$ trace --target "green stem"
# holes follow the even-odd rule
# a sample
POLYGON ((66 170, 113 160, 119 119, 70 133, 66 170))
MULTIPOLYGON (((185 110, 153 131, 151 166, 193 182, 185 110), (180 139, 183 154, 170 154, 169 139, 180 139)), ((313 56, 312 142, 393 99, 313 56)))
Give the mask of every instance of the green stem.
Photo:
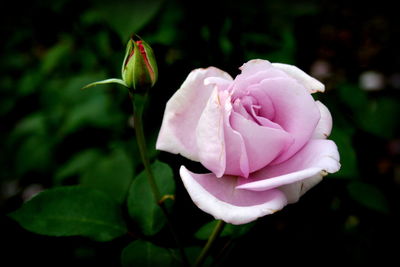
POLYGON ((146 95, 135 94, 134 96, 131 95, 132 102, 133 106, 134 126, 136 137, 137 142, 142 162, 143 163, 148 180, 154 199, 157 203, 161 199, 161 195, 156 183, 151 167, 147 151, 146 142, 144 134, 142 118, 143 111, 146 98, 146 95))
POLYGON ((224 221, 220 220, 219 220, 213 231, 209 237, 209 238, 206 244, 203 248, 195 263, 195 267, 200 267, 204 262, 207 257, 212 246, 214 242, 219 236, 223 229, 226 224, 224 221))
POLYGON ((137 144, 138 144, 140 154, 145 170, 148 180, 153 196, 154 200, 159 206, 162 210, 165 216, 172 235, 176 243, 181 254, 182 259, 184 266, 189 266, 189 262, 176 234, 169 214, 167 210, 161 195, 155 180, 153 172, 150 163, 147 151, 146 142, 143 127, 143 123, 142 119, 143 111, 145 105, 147 94, 130 94, 131 100, 133 105, 134 127, 136 135, 137 144))

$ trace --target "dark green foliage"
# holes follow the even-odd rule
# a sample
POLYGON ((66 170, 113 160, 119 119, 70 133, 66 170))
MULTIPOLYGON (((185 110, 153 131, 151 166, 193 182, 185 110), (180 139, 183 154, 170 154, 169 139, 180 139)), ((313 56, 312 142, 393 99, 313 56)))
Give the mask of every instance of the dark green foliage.
POLYGON ((126 153, 121 149, 113 151, 112 154, 107 157, 99 158, 85 171, 81 178, 81 184, 90 187, 98 189, 108 194, 120 203, 123 203, 125 199, 131 182, 133 177, 132 159, 126 155, 126 153))
POLYGON ((144 241, 140 240, 136 240, 127 246, 122 252, 121 259, 122 267, 139 266, 147 267, 166 266, 176 266, 178 260, 174 256, 172 251, 155 245, 149 242, 144 241))
MULTIPOLYGON (((220 236, 225 237, 229 236, 233 238, 238 238, 243 235, 250 231, 251 229, 254 225, 254 223, 249 223, 247 224, 241 225, 237 225, 227 224, 224 228, 220 236)), ((207 240, 211 234, 217 223, 217 221, 212 221, 204 225, 195 233, 195 237, 201 240, 207 240)))
MULTIPOLYGON (((129 214, 133 220, 137 223, 142 231, 144 235, 153 235, 159 232, 166 222, 166 219, 161 209, 155 200, 148 182, 145 171, 142 171, 133 181, 129 190, 127 202, 129 214)), ((171 169, 167 164, 157 161, 152 164, 152 168, 156 182, 160 191, 161 196, 174 196, 175 190, 175 183, 173 177, 173 173, 171 169)), ((168 199, 164 200, 167 207, 171 207, 174 200, 168 199)))

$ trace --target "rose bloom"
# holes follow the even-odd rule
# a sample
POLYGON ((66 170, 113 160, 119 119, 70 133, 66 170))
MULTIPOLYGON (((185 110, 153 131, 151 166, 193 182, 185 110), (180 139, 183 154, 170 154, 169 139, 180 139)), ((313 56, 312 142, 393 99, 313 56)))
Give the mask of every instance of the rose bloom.
POLYGON ((340 167, 338 150, 334 142, 327 139, 332 129, 332 118, 328 109, 320 102, 314 100, 311 94, 324 91, 324 85, 295 66, 256 59, 246 63, 239 69, 243 72, 234 79, 227 73, 214 67, 193 70, 179 89, 167 103, 161 128, 156 145, 157 149, 181 155, 194 161, 198 161, 212 173, 202 174, 193 173, 183 166, 180 169, 180 176, 193 202, 201 209, 219 219, 234 224, 244 224, 282 209, 285 205, 296 202, 308 190, 322 180, 323 176, 338 171, 340 167))

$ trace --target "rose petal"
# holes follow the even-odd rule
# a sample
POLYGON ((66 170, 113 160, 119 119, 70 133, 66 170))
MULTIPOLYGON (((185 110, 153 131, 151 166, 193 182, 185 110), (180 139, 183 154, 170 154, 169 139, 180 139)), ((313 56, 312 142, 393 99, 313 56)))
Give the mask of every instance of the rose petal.
POLYGON ((204 85, 216 85, 220 91, 223 90, 227 90, 228 88, 232 83, 232 79, 230 76, 229 78, 225 77, 209 77, 204 80, 204 85))
MULTIPOLYGON (((249 73, 246 71, 244 71, 235 78, 234 82, 231 87, 233 98, 240 98, 247 95, 253 95, 253 91, 256 85, 262 81, 266 79, 277 78, 284 78, 293 79, 284 72, 276 68, 272 68, 267 64, 260 64, 252 67, 260 70, 254 73, 249 73)), ((262 102, 263 98, 258 98, 259 101, 262 102)), ((247 71, 247 68, 243 69, 247 71)), ((264 97, 266 96, 262 95, 264 97)))
POLYGON ((250 95, 255 98, 258 105, 251 105, 246 108, 242 105, 246 104, 240 98, 236 99, 233 104, 233 110, 248 120, 252 120, 263 126, 269 127, 282 130, 282 127, 267 118, 274 118, 274 110, 273 105, 271 100, 269 100, 269 96, 264 92, 259 93, 262 90, 252 90, 255 92, 250 92, 250 95))
POLYGON ((275 118, 275 112, 274 105, 268 94, 263 90, 260 89, 259 86, 254 86, 249 93, 252 96, 257 100, 257 102, 260 107, 259 115, 266 118, 270 120, 275 118))
POLYGON ((264 117, 258 116, 254 114, 255 115, 253 115, 257 123, 263 126, 277 129, 282 130, 283 130, 281 126, 280 125, 273 122, 264 117))
MULTIPOLYGON (((255 191, 262 191, 277 188, 281 186, 303 180, 322 172, 321 168, 314 168, 309 168, 286 174, 282 174, 274 177, 269 177, 273 174, 265 170, 261 170, 255 173, 251 174, 248 179, 242 178, 240 179, 239 184, 240 184, 236 189, 245 189, 255 191)), ((279 166, 281 165, 273 165, 270 167, 279 166)), ((272 170, 267 167, 270 172, 272 170)))
POLYGON ((251 75, 260 71, 263 71, 267 69, 272 67, 271 63, 269 61, 260 59, 255 59, 248 61, 249 62, 243 64, 239 69, 240 69, 242 74, 247 75, 251 75))
POLYGON ((302 85, 291 79, 278 78, 263 80, 258 86, 268 94, 273 104, 275 111, 275 117, 273 121, 281 126, 284 130, 292 135, 294 139, 294 143, 290 147, 290 148, 275 159, 271 164, 278 164, 288 159, 303 147, 311 138, 317 124, 320 119, 320 113, 318 107, 310 94, 306 91, 302 85))
POLYGON ((277 68, 283 71, 303 85, 310 93, 320 92, 324 92, 325 88, 324 84, 312 77, 297 67, 292 65, 285 64, 279 63, 272 63, 271 65, 275 68, 277 68))
MULTIPOLYGON (((232 112, 230 119, 231 125, 234 130, 241 134, 245 144, 249 166, 249 171, 250 173, 260 169, 268 164, 273 160, 283 151, 293 143, 293 138, 285 131, 279 129, 261 126, 252 120, 248 120, 236 112, 232 112)), ((235 145, 226 143, 226 146, 235 145)))
POLYGON ((214 84, 204 85, 205 78, 210 77, 219 77, 231 81, 232 79, 228 74, 214 67, 204 69, 197 69, 191 72, 181 87, 171 98, 167 103, 162 124, 156 145, 156 149, 167 151, 171 153, 180 154, 192 160, 198 161, 197 148, 195 137, 195 130, 200 117, 214 88, 214 84))
POLYGON ((225 146, 226 152, 226 163, 225 174, 230 175, 237 175, 245 177, 248 177, 249 173, 249 162, 245 145, 243 138, 240 133, 233 129, 230 122, 230 117, 233 109, 232 105, 230 101, 226 101, 225 105, 224 120, 224 132, 225 144, 228 144, 225 146))
POLYGON ((279 191, 280 189, 286 195, 289 204, 295 203, 299 201, 300 197, 306 193, 306 192, 317 184, 322 181, 323 177, 327 174, 321 173, 319 173, 306 179, 279 187, 279 191))
MULTIPOLYGON (((225 100, 220 97, 217 87, 213 92, 199 119, 195 134, 196 136, 197 151, 199 160, 206 168, 214 173, 217 177, 221 177, 225 173, 226 160, 226 156, 224 134, 224 108, 225 100)), ((227 93, 225 90, 222 94, 227 93)))
POLYGON ((193 201, 199 208, 215 217, 215 219, 219 219, 232 224, 244 224, 255 220, 260 217, 273 213, 283 208, 287 203, 285 195, 280 191, 275 189, 266 191, 258 192, 246 190, 235 190, 237 177, 231 176, 224 176, 221 178, 217 178, 212 174, 196 174, 188 171, 183 165, 180 170, 180 175, 185 186, 189 194, 193 201))
POLYGON ((290 203, 297 201, 299 197, 303 194, 310 188, 321 180, 325 174, 337 172, 340 168, 338 148, 332 140, 320 140, 312 140, 290 159, 278 165, 270 165, 259 171, 252 174, 246 179, 240 177, 238 189, 244 189, 258 191, 269 190, 275 188, 283 188, 290 203), (292 185, 289 187, 284 187, 287 185, 292 185))
POLYGON ((330 112, 326 106, 319 101, 315 101, 320 111, 321 117, 317 125, 312 138, 315 139, 325 139, 330 135, 332 128, 332 117, 330 112))
POLYGON ((233 109, 235 112, 239 114, 245 118, 249 120, 253 120, 252 114, 248 112, 241 102, 240 99, 237 99, 233 104, 233 109))

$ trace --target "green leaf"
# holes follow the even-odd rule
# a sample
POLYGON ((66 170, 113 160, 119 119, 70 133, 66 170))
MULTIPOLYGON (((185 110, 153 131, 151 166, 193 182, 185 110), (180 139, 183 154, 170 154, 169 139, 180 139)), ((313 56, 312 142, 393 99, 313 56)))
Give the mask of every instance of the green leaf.
POLYGON ((19 81, 18 86, 20 95, 28 95, 34 92, 35 89, 39 86, 43 76, 38 72, 36 72, 28 71, 19 81))
MULTIPOLYGON (((94 74, 81 74, 69 79, 57 79, 49 82, 42 95, 42 102, 45 107, 44 113, 52 120, 53 124, 57 125, 56 137, 61 139, 65 136, 75 131, 80 128, 91 126, 115 130, 122 126, 127 118, 120 112, 116 112, 120 101, 116 99, 118 94, 123 95, 124 100, 126 97, 126 92, 115 92, 112 98, 107 90, 89 90, 79 91, 81 86, 98 79, 106 74, 92 75, 94 74), (63 91, 58 89, 63 87, 63 91), (60 120, 63 123, 60 125, 60 120)), ((115 87, 115 85, 105 85, 104 88, 109 89, 115 87)))
POLYGON ((67 178, 71 176, 77 175, 81 175, 95 164, 102 155, 98 149, 88 149, 78 153, 72 157, 69 161, 60 168, 55 175, 54 179, 54 183, 60 185, 67 178))
POLYGON ((360 112, 364 113, 365 109, 368 104, 368 99, 367 95, 365 91, 361 90, 361 88, 355 85, 349 84, 343 84, 338 87, 338 89, 339 95, 341 99, 345 104, 351 108, 354 113, 360 112))
POLYGON ((355 200, 366 207, 371 209, 377 211, 384 213, 388 213, 389 209, 388 202, 384 194, 376 187, 370 184, 359 182, 351 182, 347 188, 350 196, 355 200))
POLYGON ((129 188, 129 184, 133 178, 133 162, 123 149, 115 149, 112 154, 107 157, 100 159, 84 173, 81 179, 81 184, 90 187, 98 189, 108 194, 120 203, 124 201, 129 188))
MULTIPOLYGON (((195 233, 195 237, 198 239, 203 240, 207 240, 213 231, 218 222, 215 220, 212 221, 204 225, 195 233)), ((223 235, 224 230, 221 234, 222 237, 223 235)), ((227 226, 226 224, 225 227, 227 226)))
POLYGON ((233 49, 233 45, 230 39, 229 38, 229 33, 232 27, 232 22, 231 20, 227 18, 224 23, 219 37, 219 42, 221 50, 222 51, 224 55, 229 55, 232 53, 233 49))
POLYGON ((23 136, 42 135, 46 135, 46 123, 45 119, 46 119, 43 113, 37 112, 39 113, 33 113, 26 117, 20 121, 18 123, 14 129, 11 134, 12 140, 15 139, 19 138, 23 136))
MULTIPOLYGON (((227 236, 231 236, 233 238, 237 238, 244 235, 245 234, 254 226, 254 223, 247 223, 249 224, 239 225, 226 224, 220 236, 223 237, 227 236)), ((218 222, 218 221, 214 220, 204 225, 195 233, 195 237, 198 239, 203 240, 207 240, 213 231, 213 230, 218 222)))
POLYGON ((339 94, 343 102, 350 107, 354 116, 354 119, 357 123, 359 127, 368 132, 383 138, 391 138, 395 136, 397 129, 399 131, 397 121, 400 114, 400 109, 397 100, 393 98, 383 97, 368 99, 368 94, 357 86, 346 84, 339 87, 339 94))
MULTIPOLYGON (((153 235, 160 231, 166 221, 163 213, 161 209, 155 201, 149 184, 147 178, 145 171, 143 171, 133 181, 129 191, 128 200, 128 208, 129 214, 139 226, 145 235, 153 235)), ((171 169, 167 164, 157 161, 155 161, 151 166, 155 177, 156 183, 162 196, 167 195, 173 195, 175 191, 175 183, 173 177, 173 173, 171 169)), ((172 203, 172 200, 166 198, 166 206, 170 207, 172 203)))
POLYGON ((182 5, 173 1, 167 1, 166 0, 161 12, 158 13, 157 19, 160 23, 157 23, 157 29, 149 35, 143 36, 147 42, 152 44, 157 43, 162 44, 166 46, 172 46, 174 42, 176 42, 180 33, 178 25, 182 22, 184 15, 184 11, 182 5))
POLYGON ((33 171, 42 172, 46 170, 51 165, 53 149, 53 141, 50 137, 43 135, 33 135, 21 140, 20 144, 16 153, 16 170, 18 175, 22 175, 28 172, 33 171))
POLYGON ((59 131, 62 135, 66 135, 74 131, 83 125, 93 125, 106 128, 107 126, 109 127, 111 123, 110 121, 111 115, 107 113, 109 109, 109 100, 106 95, 102 94, 98 94, 89 99, 78 107, 74 107, 67 113, 64 121, 59 131))
POLYGON ((144 241, 140 240, 136 240, 123 249, 121 257, 121 262, 123 267, 130 267, 134 266, 147 267, 155 266, 153 267, 164 266, 177 266, 177 259, 173 255, 170 250, 155 245, 149 242, 144 241))
POLYGON ((273 35, 268 35, 257 33, 252 32, 245 34, 245 39, 246 46, 254 47, 262 47, 262 50, 254 49, 250 49, 246 50, 245 54, 245 58, 249 60, 255 58, 265 58, 272 62, 280 62, 290 64, 294 63, 294 58, 296 47, 296 40, 293 31, 292 27, 284 26, 276 35, 276 37, 270 37, 273 35), (267 54, 265 52, 265 47, 270 47, 267 54))
POLYGON ((253 227, 255 224, 255 222, 251 222, 253 223, 249 223, 241 225, 237 225, 227 224, 221 234, 223 234, 223 236, 230 236, 233 238, 238 238, 244 235, 250 231, 253 227))
MULTIPOLYGON (((201 252, 203 248, 199 246, 194 246, 190 247, 185 247, 184 249, 187 257, 191 266, 194 266, 197 259, 201 252)), ((213 261, 212 257, 208 256, 202 266, 212 266, 213 261)), ((176 258, 180 259, 181 256, 180 255, 178 250, 174 250, 175 254, 176 254, 176 258)))
POLYGON ((33 198, 16 211, 10 214, 12 218, 19 222, 21 226, 30 231, 40 234, 54 236, 74 236, 79 235, 92 238, 98 241, 108 241, 113 239, 126 233, 127 229, 120 212, 120 206, 105 194, 96 190, 79 186, 68 186, 66 187, 60 187, 44 191, 33 198))
POLYGON ((358 113, 358 120, 361 126, 364 130, 383 138, 389 139, 395 137, 398 130, 398 120, 400 113, 400 108, 397 99, 391 98, 384 97, 376 99, 370 101, 366 109, 358 113))
POLYGON ((267 58, 272 62, 283 62, 289 64, 293 64, 294 62, 296 46, 296 40, 292 29, 291 28, 287 28, 282 31, 281 36, 281 44, 279 50, 278 50, 267 55, 267 58))
POLYGON ((68 38, 63 38, 58 44, 54 46, 49 50, 47 52, 41 62, 41 66, 40 70, 45 73, 48 73, 54 70, 60 63, 61 62, 63 62, 63 58, 66 58, 71 53, 72 41, 68 38))
POLYGON ((47 169, 51 163, 52 157, 52 153, 54 142, 53 136, 49 136, 47 131, 46 118, 40 111, 36 113, 33 113, 20 121, 13 130, 7 142, 11 144, 13 148, 13 153, 15 153, 16 171, 17 175, 22 175, 28 172, 33 171, 41 172, 47 169))
POLYGON ((343 129, 336 127, 334 127, 330 136, 329 139, 331 139, 335 142, 338 147, 338 150, 340 154, 340 158, 341 168, 339 172, 332 174, 328 175, 329 178, 344 178, 351 179, 358 178, 358 174, 357 159, 355 151, 352 142, 353 130, 349 128, 350 129, 343 129))
POLYGON ((126 40, 130 35, 137 32, 153 18, 160 8, 164 0, 129 1, 125 0, 119 1, 97 1, 93 3, 94 5, 93 9, 84 16, 84 20, 89 23, 98 22, 104 22, 110 25, 120 36, 122 40, 126 40))

